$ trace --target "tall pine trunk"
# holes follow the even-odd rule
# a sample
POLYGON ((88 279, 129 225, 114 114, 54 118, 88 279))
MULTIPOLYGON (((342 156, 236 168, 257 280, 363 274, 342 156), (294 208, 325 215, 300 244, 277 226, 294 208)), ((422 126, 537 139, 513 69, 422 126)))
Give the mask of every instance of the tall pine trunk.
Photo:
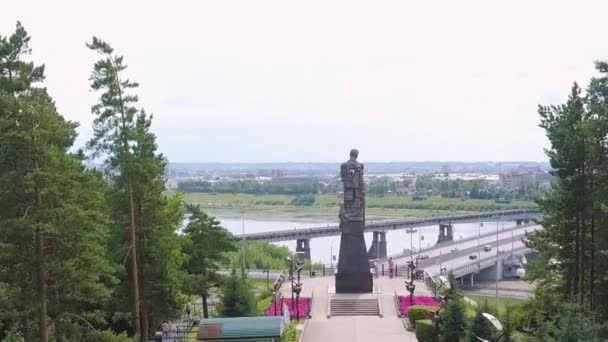
POLYGON ((573 286, 572 294, 573 298, 572 298, 574 302, 578 302, 578 295, 579 273, 579 255, 580 221, 580 216, 577 215, 576 221, 575 236, 575 245, 574 249, 575 249, 574 272, 574 278, 572 282, 573 286))
POLYGON ((591 218, 591 244, 590 267, 590 309, 593 310, 594 308, 594 293, 595 271, 595 266, 594 262, 595 250, 595 214, 593 214, 591 218))
POLYGON ((585 278, 587 270, 586 269, 586 252, 587 248, 586 237, 586 216, 588 204, 586 186, 587 186, 586 161, 587 156, 586 151, 586 141, 583 136, 582 143, 582 150, 583 148, 581 167, 581 175, 582 179, 581 184, 581 198, 579 199, 582 205, 581 212, 581 264, 580 271, 581 269, 580 282, 580 303, 584 308, 586 296, 586 287, 585 278))
POLYGON ((135 333, 140 339, 142 335, 140 317, 140 302, 139 284, 138 273, 137 250, 137 239, 135 219, 135 212, 131 179, 129 177, 128 182, 128 191, 130 215, 130 229, 131 251, 131 268, 132 284, 133 306, 133 319, 135 327, 135 333))
POLYGON ((206 288, 202 295, 202 299, 203 315, 204 319, 209 318, 208 307, 208 301, 207 303, 208 297, 207 291, 206 288))
MULTIPOLYGON (((146 293, 146 286, 144 265, 143 261, 138 263, 139 268, 139 272, 140 300, 140 312, 141 328, 142 332, 141 339, 142 342, 146 342, 149 332, 149 315, 147 310, 146 293)), ((137 206, 137 215, 136 219, 137 225, 139 229, 137 236, 137 241, 140 247, 141 246, 145 245, 144 233, 143 229, 142 218, 142 209, 141 200, 142 199, 138 198, 136 208, 137 206)), ((138 260, 143 260, 142 249, 138 249, 138 260)))
MULTIPOLYGON (((39 322, 40 342, 48 342, 47 310, 47 276, 45 268, 45 259, 43 234, 40 227, 36 227, 35 233, 36 249, 36 253, 38 261, 38 285, 40 305, 39 310, 39 322)), ((34 193, 34 201, 36 208, 40 209, 42 204, 42 194, 37 184, 35 184, 34 193)), ((34 171, 37 173, 39 169, 38 156, 34 156, 34 171)), ((35 146, 35 136, 33 131, 32 134, 32 146, 35 146)))
POLYGON ((38 280, 40 303, 39 311, 40 339, 41 342, 48 342, 47 313, 47 296, 46 275, 46 271, 44 265, 44 245, 42 233, 39 227, 36 230, 36 244, 37 256, 39 261, 38 272, 38 280))

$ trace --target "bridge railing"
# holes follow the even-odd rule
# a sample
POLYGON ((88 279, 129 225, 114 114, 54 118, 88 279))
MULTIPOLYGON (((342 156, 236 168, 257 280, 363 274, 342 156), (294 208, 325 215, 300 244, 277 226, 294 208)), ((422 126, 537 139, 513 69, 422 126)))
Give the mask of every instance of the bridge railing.
MULTIPOLYGON (((450 268, 447 272, 452 272, 456 277, 460 277, 464 275, 479 271, 486 268, 490 267, 496 264, 496 254, 485 259, 474 262, 469 263, 465 265, 454 268, 450 268)), ((498 259, 500 261, 504 260, 509 257, 513 254, 524 254, 532 250, 527 247, 521 247, 510 251, 505 251, 499 252, 498 259)))
MULTIPOLYGON (((480 212, 476 213, 434 217, 414 219, 406 219, 375 221, 366 222, 365 231, 380 230, 392 230, 413 227, 428 226, 441 223, 450 224, 460 223, 477 222, 502 218, 511 220, 517 219, 533 218, 543 214, 539 209, 513 209, 509 210, 480 212)), ((294 239, 298 238, 327 236, 340 234, 340 229, 338 225, 329 225, 322 227, 317 227, 298 229, 291 229, 245 234, 245 239, 254 240, 269 240, 278 241, 288 239, 294 239)), ((240 235, 237 237, 241 238, 244 236, 240 235)))
MULTIPOLYGON (((419 254, 423 254, 430 251, 440 248, 445 248, 462 243, 473 241, 478 239, 496 235, 496 230, 486 232, 478 236, 474 235, 461 239, 449 241, 438 243, 429 247, 422 248, 418 251, 414 251, 414 256, 419 254)), ((535 223, 529 223, 525 225, 506 227, 498 232, 500 233, 508 232, 510 231, 530 227, 539 225, 535 223)), ((394 259, 399 258, 409 257, 411 253, 401 253, 397 254, 391 255, 394 259)))

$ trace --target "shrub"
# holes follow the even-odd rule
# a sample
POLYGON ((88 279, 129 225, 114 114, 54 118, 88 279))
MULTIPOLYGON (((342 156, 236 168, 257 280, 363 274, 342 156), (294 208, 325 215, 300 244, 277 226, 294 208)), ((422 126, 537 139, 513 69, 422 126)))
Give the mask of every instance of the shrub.
POLYGON ((292 200, 292 205, 297 206, 311 206, 314 204, 315 200, 315 196, 313 195, 299 195, 292 200))
POLYGON ((438 331, 436 327, 431 320, 425 319, 423 320, 418 320, 416 323, 416 337, 419 342, 438 342, 438 331))
POLYGON ((265 312, 267 308, 271 305, 273 298, 271 297, 266 297, 259 300, 256 305, 256 309, 255 314, 259 316, 264 315, 265 312))
POLYGON ((296 322, 291 322, 287 327, 284 332, 283 337, 283 341, 288 342, 296 342, 297 336, 296 322))
POLYGON ((218 306, 218 313, 223 317, 238 317, 249 316, 254 313, 256 304, 250 286, 245 277, 238 277, 234 268, 229 276, 225 281, 221 289, 220 302, 218 306))
POLYGON ((132 338, 128 337, 126 333, 122 332, 124 333, 117 334, 109 330, 104 330, 106 331, 102 331, 99 335, 100 337, 100 341, 105 342, 131 342, 135 341, 132 338))
POLYGON ((408 318, 414 328, 416 325, 416 321, 421 320, 427 319, 430 311, 436 308, 428 306, 420 306, 417 305, 409 307, 407 314, 408 314, 408 318))

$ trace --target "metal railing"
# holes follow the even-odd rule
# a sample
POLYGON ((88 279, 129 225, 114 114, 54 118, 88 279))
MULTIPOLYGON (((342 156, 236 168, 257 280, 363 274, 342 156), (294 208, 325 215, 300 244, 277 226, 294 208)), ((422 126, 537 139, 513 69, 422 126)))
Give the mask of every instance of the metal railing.
MULTIPOLYGON (((510 221, 522 219, 529 219, 543 216, 541 209, 514 209, 510 210, 481 212, 476 213, 415 219, 388 220, 372 222, 367 222, 365 226, 365 232, 382 231, 421 227, 442 224, 451 224, 483 222, 499 218, 510 221)), ((341 231, 338 225, 328 225, 323 227, 317 227, 298 229, 290 229, 253 233, 242 235, 237 235, 238 238, 244 238, 247 240, 261 240, 275 242, 293 240, 301 238, 321 237, 337 235, 340 235, 341 231)))

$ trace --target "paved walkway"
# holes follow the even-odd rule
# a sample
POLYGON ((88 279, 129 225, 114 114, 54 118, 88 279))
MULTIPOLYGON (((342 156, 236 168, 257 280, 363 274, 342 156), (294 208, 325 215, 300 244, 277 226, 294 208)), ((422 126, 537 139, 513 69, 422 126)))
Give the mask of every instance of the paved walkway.
MULTIPOLYGON (((398 316, 394 301, 395 290, 398 295, 408 295, 402 277, 390 279, 386 277, 375 278, 373 283, 380 288, 379 300, 383 313, 383 317, 369 316, 332 317, 327 319, 328 301, 332 295, 328 294, 328 288, 334 286, 334 276, 306 279, 302 279, 303 287, 301 296, 313 296, 313 302, 311 310, 311 318, 307 324, 304 334, 304 342, 342 341, 365 342, 371 341, 394 342, 401 342, 418 341, 413 333, 405 330, 402 321, 398 316)), ((417 282, 416 295, 430 295, 422 282, 417 282)), ((287 282, 282 291, 283 296, 287 297, 291 296, 290 286, 287 282)))

